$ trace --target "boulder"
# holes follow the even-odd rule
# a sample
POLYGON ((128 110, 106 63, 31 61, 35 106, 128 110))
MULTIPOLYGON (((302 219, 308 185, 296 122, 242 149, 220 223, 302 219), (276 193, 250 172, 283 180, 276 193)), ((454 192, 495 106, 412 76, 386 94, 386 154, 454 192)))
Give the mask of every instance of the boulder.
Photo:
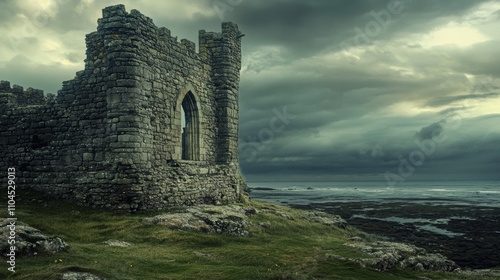
POLYGON ((52 254, 68 250, 68 246, 61 238, 53 236, 48 236, 44 234, 39 230, 19 221, 16 221, 15 226, 16 237, 15 240, 15 244, 8 244, 8 238, 11 230, 9 226, 11 220, 7 219, 0 220, 0 253, 4 256, 10 252, 10 246, 16 246, 16 256, 31 256, 39 254, 52 254))

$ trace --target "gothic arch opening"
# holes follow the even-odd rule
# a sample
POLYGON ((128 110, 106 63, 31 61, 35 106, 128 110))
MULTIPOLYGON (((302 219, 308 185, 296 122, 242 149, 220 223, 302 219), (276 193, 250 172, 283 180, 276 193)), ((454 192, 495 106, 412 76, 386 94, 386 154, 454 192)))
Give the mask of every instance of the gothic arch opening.
POLYGON ((200 119, 198 105, 194 96, 190 90, 184 97, 181 104, 181 160, 200 160, 200 119))

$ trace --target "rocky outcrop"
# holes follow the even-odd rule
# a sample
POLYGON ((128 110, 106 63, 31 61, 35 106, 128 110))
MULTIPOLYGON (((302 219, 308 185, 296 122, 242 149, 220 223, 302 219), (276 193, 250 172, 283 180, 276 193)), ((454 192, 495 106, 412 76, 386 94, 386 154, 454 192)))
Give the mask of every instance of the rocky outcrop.
POLYGON ((426 270, 450 272, 460 268, 454 262, 439 254, 433 254, 427 253, 425 249, 420 248, 413 245, 392 242, 379 241, 375 242, 363 242, 345 243, 346 246, 357 249, 373 257, 371 258, 366 258, 350 259, 364 267, 370 267, 380 271, 386 271, 397 267, 410 269, 420 271, 426 270))
POLYGON ((308 211, 301 214, 300 218, 307 221, 314 222, 329 226, 334 226, 345 229, 348 225, 346 221, 339 216, 330 214, 324 212, 318 211, 308 211))
POLYGON ((172 229, 199 232, 223 234, 241 236, 247 236, 249 233, 247 229, 249 225, 248 216, 257 212, 254 208, 235 205, 221 206, 201 205, 192 207, 181 213, 172 213, 159 215, 151 218, 146 218, 142 221, 147 224, 155 224, 164 226, 172 229))
POLYGON ((64 273, 62 277, 62 280, 105 280, 105 278, 102 278, 97 276, 90 273, 80 272, 66 272, 68 273, 64 273))
POLYGON ((39 230, 19 221, 16 221, 15 226, 15 234, 16 232, 15 244, 9 244, 8 239, 11 229, 9 228, 10 220, 6 219, 0 220, 0 251, 2 256, 6 256, 10 251, 10 246, 15 246, 16 248, 15 252, 17 256, 31 256, 41 254, 53 254, 67 250, 68 246, 61 238, 57 237, 48 236, 44 234, 39 230))
MULTIPOLYGON (((164 226, 171 229, 198 232, 224 234, 240 236, 248 236, 248 227, 251 223, 249 219, 250 216, 257 213, 271 214, 289 220, 296 220, 295 216, 289 213, 285 213, 276 209, 264 208, 258 210, 252 207, 234 204, 234 205, 217 206, 207 205, 194 206, 177 213, 171 213, 158 215, 154 217, 144 219, 143 222, 147 224, 155 224, 164 226)), ((299 219, 314 223, 318 223, 329 226, 335 226, 341 228, 346 228, 347 222, 338 216, 316 211, 305 211, 300 215, 299 219)), ((273 224, 260 222, 256 224, 265 229, 271 229, 273 224)))

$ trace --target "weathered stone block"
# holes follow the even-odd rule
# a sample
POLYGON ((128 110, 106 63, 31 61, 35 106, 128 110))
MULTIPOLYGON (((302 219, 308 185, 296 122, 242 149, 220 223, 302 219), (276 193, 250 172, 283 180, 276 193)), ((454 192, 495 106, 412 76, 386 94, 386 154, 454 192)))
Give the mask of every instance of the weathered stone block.
POLYGON ((84 153, 83 156, 83 161, 92 161, 94 159, 94 155, 91 153, 84 153))

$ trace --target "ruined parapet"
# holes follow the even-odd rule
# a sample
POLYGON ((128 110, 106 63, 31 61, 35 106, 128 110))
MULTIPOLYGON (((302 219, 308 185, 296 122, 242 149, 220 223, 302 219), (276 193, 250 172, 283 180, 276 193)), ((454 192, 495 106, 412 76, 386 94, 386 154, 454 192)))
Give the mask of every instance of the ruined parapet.
POLYGON ((20 95, 18 99, 18 103, 20 106, 37 105, 41 105, 45 104, 44 91, 39 89, 36 89, 29 87, 20 95))
POLYGON ((6 106, 12 109, 19 107, 24 107, 32 105, 42 105, 46 103, 43 90, 38 89, 28 88, 25 91, 22 86, 16 85, 10 86, 10 82, 1 80, 0 83, 0 106, 6 106))

